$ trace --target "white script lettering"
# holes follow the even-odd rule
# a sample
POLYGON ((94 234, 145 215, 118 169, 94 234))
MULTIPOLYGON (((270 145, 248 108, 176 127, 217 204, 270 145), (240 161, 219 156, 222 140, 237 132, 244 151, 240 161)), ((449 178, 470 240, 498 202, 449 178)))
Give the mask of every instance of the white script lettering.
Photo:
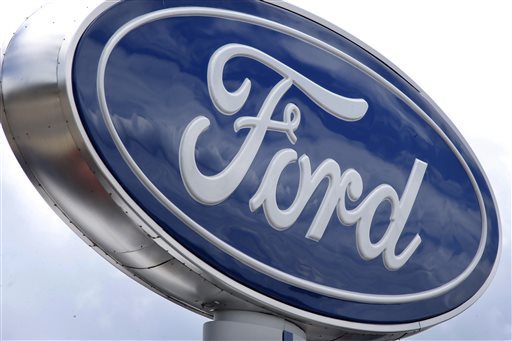
MULTIPOLYGON (((269 224, 278 231, 286 230, 295 223, 321 181, 327 177, 329 185, 318 210, 306 234, 307 239, 320 241, 335 210, 339 221, 345 225, 355 225, 357 250, 363 259, 370 260, 382 254, 385 267, 389 270, 398 270, 407 262, 422 241, 418 233, 399 255, 395 255, 395 248, 411 211, 428 164, 416 158, 401 198, 390 185, 382 184, 369 193, 355 209, 347 210, 345 203, 345 197, 354 202, 360 199, 363 191, 363 180, 356 170, 348 169, 341 173, 339 164, 331 159, 326 159, 312 172, 310 160, 305 154, 298 158, 296 151, 288 148, 277 152, 268 166, 260 186, 249 202, 249 207, 252 212, 261 207, 269 224), (277 206, 276 192, 280 176, 286 167, 298 160, 300 173, 299 186, 293 203, 284 211, 277 206), (370 240, 370 231, 373 218, 377 209, 385 200, 391 204, 390 222, 384 234, 376 244, 370 240)), ((235 115, 247 101, 251 87, 251 81, 247 78, 235 92, 229 92, 224 86, 223 73, 226 63, 234 57, 246 57, 260 62, 277 72, 284 78, 271 89, 256 117, 242 116, 234 121, 234 131, 249 129, 247 136, 234 158, 220 173, 207 177, 199 170, 194 156, 198 138, 210 125, 209 119, 204 116, 198 116, 189 123, 182 136, 179 152, 179 163, 182 180, 189 194, 197 201, 206 205, 216 205, 227 199, 238 187, 247 173, 257 154, 267 131, 283 132, 291 144, 295 144, 298 138, 295 133, 300 124, 301 111, 294 103, 288 103, 285 107, 281 122, 271 118, 276 106, 293 84, 321 108, 339 119, 350 122, 360 120, 366 113, 369 104, 363 99, 351 99, 328 91, 277 60, 257 49, 241 44, 227 44, 216 51, 210 59, 207 76, 209 93, 216 108, 224 115, 235 115)))

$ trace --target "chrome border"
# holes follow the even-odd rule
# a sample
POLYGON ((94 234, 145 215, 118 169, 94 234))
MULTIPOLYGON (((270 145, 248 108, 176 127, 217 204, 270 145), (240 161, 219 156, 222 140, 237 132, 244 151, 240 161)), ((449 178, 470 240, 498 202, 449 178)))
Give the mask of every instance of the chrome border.
MULTIPOLYGON (((136 281, 172 301, 205 316, 212 317, 214 311, 238 309, 283 315, 303 329, 310 339, 359 338, 364 335, 372 339, 402 338, 446 320, 462 312, 481 296, 493 278, 498 264, 497 260, 490 275, 480 290, 467 302, 446 314, 420 322, 390 325, 356 323, 320 316, 278 302, 243 286, 210 267, 173 240, 168 243, 162 237, 166 233, 141 210, 114 179, 96 153, 80 121, 74 102, 70 80, 73 53, 80 37, 94 19, 118 1, 87 0, 84 4, 62 0, 38 11, 24 23, 12 38, 1 61, 0 107, 2 124, 10 145, 25 172, 40 193, 54 210, 86 243, 120 270, 136 281), (57 6, 66 16, 56 18, 52 6, 57 6)), ((383 57, 347 33, 322 19, 283 1, 261 0, 301 15, 346 37, 379 59, 412 85, 433 105, 432 100, 402 72, 383 57)), ((451 122, 443 113, 443 117, 453 129, 451 122)), ((469 146, 455 128, 464 144, 469 146)), ((502 253, 499 245, 498 256, 502 253)))

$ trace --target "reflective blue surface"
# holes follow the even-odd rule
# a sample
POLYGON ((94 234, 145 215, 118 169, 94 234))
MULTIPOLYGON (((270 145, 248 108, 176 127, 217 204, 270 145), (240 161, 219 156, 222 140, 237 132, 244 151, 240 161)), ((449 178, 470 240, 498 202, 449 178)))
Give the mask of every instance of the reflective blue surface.
MULTIPOLYGON (((200 258, 245 286, 298 308, 339 319, 372 323, 402 323, 421 320, 442 314, 459 306, 475 294, 489 275, 496 257, 499 241, 498 223, 490 190, 477 163, 454 129, 411 85, 373 56, 341 36, 307 19, 260 1, 128 1, 115 6, 96 19, 83 35, 75 55, 73 77, 75 100, 84 125, 96 149, 117 180, 140 206, 173 237, 200 258), (184 5, 225 8, 251 14, 282 23, 322 40, 362 62, 385 78, 422 108, 446 134, 469 165, 484 199, 488 225, 486 249, 477 268, 461 285, 444 295, 415 303, 393 304, 365 304, 326 297, 283 283, 254 270, 211 245, 161 205, 137 179, 121 157, 110 136, 100 113, 96 91, 96 74, 99 57, 108 39, 127 21, 150 11, 184 5)), ((362 293, 395 295, 413 293, 438 287, 459 275, 472 260, 479 245, 482 221, 476 193, 465 170, 439 134, 389 89, 349 63, 291 36, 252 24, 218 18, 193 16, 158 20, 132 31, 116 46, 107 64, 105 86, 108 105, 115 126, 130 154, 158 189, 181 210, 213 234, 246 254, 279 270, 316 283, 362 293), (398 254, 418 233, 423 241, 408 262, 397 271, 386 270, 380 256, 370 261, 361 259, 356 248, 354 227, 344 226, 333 216, 322 239, 317 242, 304 237, 327 188, 326 180, 317 189, 296 224, 281 233, 270 227, 261 209, 251 213, 247 204, 258 188, 267 167, 274 154, 285 147, 310 157, 313 171, 326 158, 334 159, 343 171, 351 167, 361 174, 364 183, 363 198, 380 184, 390 184, 401 196, 415 159, 423 160, 429 165, 396 250, 398 254), (245 78, 252 80, 252 91, 241 112, 233 116, 221 115, 211 101, 206 82, 208 60, 218 48, 229 43, 240 43, 259 49, 333 92, 344 96, 365 99, 369 106, 367 114, 357 122, 341 121, 328 114, 294 86, 286 93, 275 110, 275 115, 280 118, 286 103, 296 103, 302 113, 295 146, 291 144, 283 133, 268 132, 247 175, 234 193, 225 201, 215 206, 206 206, 193 200, 182 183, 178 159, 178 150, 184 129, 198 114, 210 118, 211 126, 198 140, 196 157, 202 173, 213 175, 223 170, 240 148, 247 134, 247 129, 234 133, 233 124, 238 116, 255 116, 270 90, 283 78, 262 64, 247 58, 235 58, 227 64, 223 78, 228 90, 236 90, 245 78)), ((299 170, 296 164, 288 166, 279 181, 277 198, 281 209, 290 206, 297 190, 299 170)), ((382 203, 373 220, 371 240, 377 242, 389 224, 390 206, 382 203)))

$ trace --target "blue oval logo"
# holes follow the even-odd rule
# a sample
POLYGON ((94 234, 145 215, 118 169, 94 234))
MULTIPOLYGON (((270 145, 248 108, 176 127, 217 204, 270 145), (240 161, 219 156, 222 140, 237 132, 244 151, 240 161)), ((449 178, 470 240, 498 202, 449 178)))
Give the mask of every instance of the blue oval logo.
POLYGON ((378 324, 405 323, 444 315, 476 296, 490 276, 499 249, 499 228, 491 192, 477 161, 455 129, 421 93, 382 62, 346 38, 310 20, 264 2, 197 3, 193 7, 149 2, 123 2, 106 11, 86 30, 76 50, 73 67, 73 87, 77 108, 94 146, 114 176, 127 192, 169 235, 203 261, 243 285, 276 300, 308 312, 344 320, 378 324))

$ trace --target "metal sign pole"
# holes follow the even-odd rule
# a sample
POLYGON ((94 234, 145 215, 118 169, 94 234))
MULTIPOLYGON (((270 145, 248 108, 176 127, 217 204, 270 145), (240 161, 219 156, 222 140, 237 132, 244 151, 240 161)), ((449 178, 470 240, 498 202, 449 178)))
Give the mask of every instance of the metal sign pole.
POLYGON ((215 312, 213 321, 205 323, 203 327, 203 341, 214 341, 223 340, 232 341, 257 340, 280 341, 306 341, 305 333, 298 327, 282 318, 263 313, 244 311, 231 310, 229 311, 223 311, 215 312))

